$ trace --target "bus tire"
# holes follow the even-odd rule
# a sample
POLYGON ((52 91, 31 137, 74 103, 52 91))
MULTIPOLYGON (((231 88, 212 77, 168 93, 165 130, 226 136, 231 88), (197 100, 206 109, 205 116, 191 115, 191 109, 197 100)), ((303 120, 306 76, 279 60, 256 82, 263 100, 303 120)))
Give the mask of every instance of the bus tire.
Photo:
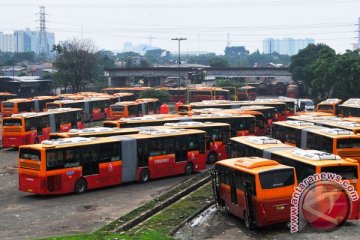
POLYGON ((193 168, 194 170, 193 165, 192 163, 187 163, 185 167, 185 175, 191 175, 193 172, 193 168))
POLYGON ((207 162, 208 164, 212 164, 216 162, 217 160, 217 156, 215 152, 212 152, 208 154, 207 162))
POLYGON ((83 179, 78 179, 75 184, 74 187, 74 192, 77 194, 82 194, 82 193, 86 192, 87 188, 87 182, 83 179))
POLYGON ((247 211, 244 211, 244 220, 246 228, 250 229, 248 230, 253 230, 254 228, 254 226, 250 219, 250 217, 248 215, 247 211))
POLYGON ((145 183, 149 181, 150 177, 150 173, 148 169, 143 169, 140 174, 140 181, 141 183, 145 183))

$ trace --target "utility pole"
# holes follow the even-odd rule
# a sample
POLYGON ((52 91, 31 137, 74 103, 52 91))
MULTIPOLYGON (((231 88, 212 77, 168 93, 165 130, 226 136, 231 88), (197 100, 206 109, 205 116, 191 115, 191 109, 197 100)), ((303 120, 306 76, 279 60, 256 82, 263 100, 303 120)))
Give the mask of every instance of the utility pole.
MULTIPOLYGON (((178 86, 180 90, 181 76, 181 67, 180 52, 180 45, 181 41, 187 40, 187 38, 183 38, 182 37, 178 38, 173 38, 170 40, 178 41, 178 78, 179 76, 178 82, 178 86)), ((187 98, 187 94, 186 92, 185 99, 186 100, 187 98)), ((187 83, 186 86, 187 88, 187 83)))

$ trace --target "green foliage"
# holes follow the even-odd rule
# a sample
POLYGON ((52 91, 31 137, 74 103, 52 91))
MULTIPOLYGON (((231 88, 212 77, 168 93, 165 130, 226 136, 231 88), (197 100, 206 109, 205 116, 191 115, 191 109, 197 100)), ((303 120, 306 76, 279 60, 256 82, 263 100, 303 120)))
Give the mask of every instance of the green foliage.
POLYGON ((345 53, 336 55, 335 51, 326 45, 319 44, 317 45, 310 45, 298 53, 297 55, 293 56, 290 68, 294 80, 303 82, 307 95, 308 95, 315 99, 335 98, 346 99, 353 97, 359 97, 358 92, 354 92, 354 89, 359 89, 360 85, 360 56, 358 51, 348 51, 345 53))
POLYGON ((225 58, 216 56, 209 59, 209 63, 210 67, 220 67, 218 68, 226 67, 230 67, 230 64, 229 63, 225 58))
POLYGON ((235 88, 240 87, 244 85, 242 84, 238 81, 233 79, 219 79, 221 80, 216 80, 215 84, 213 85, 216 87, 227 87, 232 88, 237 87, 235 88))
POLYGON ((158 90, 153 89, 150 89, 143 91, 139 94, 139 98, 158 98, 160 102, 161 103, 168 102, 169 99, 171 95, 170 94, 168 91, 158 90))

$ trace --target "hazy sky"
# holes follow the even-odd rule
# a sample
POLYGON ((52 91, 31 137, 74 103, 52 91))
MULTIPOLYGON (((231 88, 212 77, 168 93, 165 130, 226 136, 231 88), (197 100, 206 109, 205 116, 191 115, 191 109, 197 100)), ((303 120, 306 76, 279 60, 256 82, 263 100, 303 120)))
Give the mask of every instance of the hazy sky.
POLYGON ((124 42, 130 42, 134 44, 149 43, 152 37, 152 45, 173 51, 177 51, 177 42, 170 40, 175 37, 186 37, 187 41, 182 41, 181 46, 182 52, 191 51, 210 51, 222 54, 229 38, 231 46, 243 45, 252 52, 258 49, 262 52, 262 40, 269 37, 278 38, 290 37, 295 38, 314 38, 317 43, 325 43, 339 52, 343 52, 347 49, 352 49, 352 43, 357 42, 357 25, 360 14, 360 0, 150 0, 104 0, 100 1, 88 0, 53 0, 49 1, 35 0, 0 0, 0 32, 11 34, 13 30, 26 28, 37 29, 39 24, 38 19, 39 5, 45 6, 48 31, 55 33, 56 41, 65 40, 75 37, 91 38, 99 49, 122 50, 124 42))

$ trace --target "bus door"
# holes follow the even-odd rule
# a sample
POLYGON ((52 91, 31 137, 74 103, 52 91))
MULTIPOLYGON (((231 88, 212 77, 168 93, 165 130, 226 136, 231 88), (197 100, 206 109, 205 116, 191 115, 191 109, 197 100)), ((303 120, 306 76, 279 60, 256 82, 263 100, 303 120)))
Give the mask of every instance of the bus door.
POLYGON ((211 172, 212 178, 212 188, 215 201, 217 206, 222 206, 222 203, 220 195, 220 186, 219 171, 215 170, 211 172))
POLYGON ((121 138, 121 146, 122 152, 121 150, 122 168, 121 173, 122 175, 121 182, 128 182, 135 181, 140 175, 142 169, 138 168, 137 144, 136 139, 125 136, 113 136, 120 140, 121 138))
POLYGON ((237 205, 238 203, 236 187, 236 183, 235 178, 236 176, 234 172, 230 172, 229 174, 230 180, 229 178, 230 182, 230 192, 231 202, 233 205, 237 205))
POLYGON ((85 148, 81 150, 82 170, 82 175, 87 181, 87 185, 89 189, 99 187, 103 185, 99 179, 99 157, 100 159, 99 153, 99 149, 95 148, 91 147, 93 148, 85 148))
MULTIPOLYGON (((50 133, 54 133, 57 132, 56 120, 55 119, 55 114, 51 113, 49 116, 50 124, 50 133)), ((60 129, 60 126, 59 127, 60 129)))
POLYGON ((244 184, 245 203, 245 213, 244 220, 250 224, 249 226, 252 226, 255 218, 254 217, 254 209, 252 196, 253 194, 251 190, 251 189, 255 189, 255 186, 251 186, 253 185, 248 181, 247 180, 244 184))

